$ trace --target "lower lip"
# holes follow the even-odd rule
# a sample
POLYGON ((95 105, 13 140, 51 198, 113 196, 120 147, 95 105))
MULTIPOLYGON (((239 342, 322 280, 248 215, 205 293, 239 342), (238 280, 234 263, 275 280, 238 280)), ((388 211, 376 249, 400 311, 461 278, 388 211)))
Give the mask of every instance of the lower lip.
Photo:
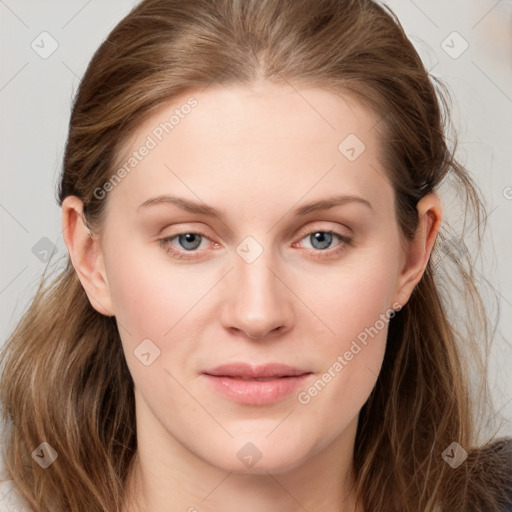
POLYGON ((283 377, 265 381, 245 380, 229 377, 203 374, 215 389, 234 401, 242 404, 259 405, 269 404, 275 402, 291 393, 306 382, 305 381, 313 374, 309 373, 298 376, 283 377))

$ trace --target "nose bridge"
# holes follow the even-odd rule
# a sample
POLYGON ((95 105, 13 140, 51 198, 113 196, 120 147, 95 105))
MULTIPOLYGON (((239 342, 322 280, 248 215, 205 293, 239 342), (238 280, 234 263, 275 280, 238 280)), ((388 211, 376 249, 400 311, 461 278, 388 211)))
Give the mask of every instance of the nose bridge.
POLYGON ((234 257, 234 268, 230 275, 228 282, 229 291, 223 316, 225 327, 238 329, 244 331, 246 335, 252 338, 262 337, 277 329, 288 325, 291 320, 291 306, 287 296, 287 289, 279 278, 279 271, 274 252, 270 246, 266 247, 253 237, 246 237, 236 248, 234 257))

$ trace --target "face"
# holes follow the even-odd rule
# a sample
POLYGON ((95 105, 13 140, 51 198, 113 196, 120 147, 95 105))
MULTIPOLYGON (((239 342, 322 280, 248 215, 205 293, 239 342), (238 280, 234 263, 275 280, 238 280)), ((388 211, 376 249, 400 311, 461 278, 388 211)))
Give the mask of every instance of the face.
POLYGON ((316 88, 302 89, 300 95, 288 86, 261 84, 253 87, 213 88, 176 98, 153 115, 126 144, 125 172, 108 189, 105 221, 101 234, 101 258, 110 308, 118 323, 127 362, 135 384, 138 427, 158 439, 155 456, 169 444, 226 471, 282 472, 306 462, 354 430, 360 410, 374 386, 382 364, 389 320, 409 295, 402 270, 406 260, 394 211, 394 192, 383 170, 373 116, 354 101, 316 88), (276 377, 266 382, 208 376, 208 372, 228 363, 246 363, 254 367, 277 363, 294 368, 301 377, 276 377), (252 467, 246 455, 261 459, 252 467))

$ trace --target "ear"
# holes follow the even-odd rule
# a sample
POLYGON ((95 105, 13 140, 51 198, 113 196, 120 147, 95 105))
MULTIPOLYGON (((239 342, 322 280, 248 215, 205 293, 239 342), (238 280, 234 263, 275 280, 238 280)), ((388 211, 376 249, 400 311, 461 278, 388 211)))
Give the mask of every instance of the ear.
POLYGON ((83 203, 77 196, 68 196, 62 202, 62 219, 63 237, 72 263, 92 306, 100 313, 107 316, 114 316, 109 287, 104 265, 103 255, 98 235, 92 233, 86 225, 83 210, 83 203))
POLYGON ((436 239, 441 223, 443 210, 441 202, 436 193, 432 192, 423 197, 418 203, 417 207, 419 222, 417 231, 413 240, 407 242, 403 267, 398 276, 397 286, 395 294, 395 301, 403 306, 407 303, 414 289, 422 277, 428 263, 434 243, 436 239))

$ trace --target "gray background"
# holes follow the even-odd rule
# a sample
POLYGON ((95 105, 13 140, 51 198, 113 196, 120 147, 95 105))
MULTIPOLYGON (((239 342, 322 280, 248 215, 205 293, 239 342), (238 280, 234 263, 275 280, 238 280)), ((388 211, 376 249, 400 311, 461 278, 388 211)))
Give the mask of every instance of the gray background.
MULTIPOLYGON (((61 234, 61 213, 54 197, 66 138, 72 98, 89 59, 108 33, 136 2, 129 0, 0 0, 1 67, 0 71, 1 145, 0 227, 1 231, 0 262, 0 344, 6 339, 30 301, 53 247, 55 251, 50 262, 63 261, 66 251, 61 234)), ((489 380, 502 433, 512 434, 512 273, 510 265, 512 252, 512 138, 512 2, 508 0, 393 0, 387 2, 395 11, 429 69, 450 86, 454 98, 453 119, 459 134, 459 158, 469 167, 485 198, 489 215, 485 251, 480 274, 486 277, 498 295, 501 313, 491 355, 489 380)))

